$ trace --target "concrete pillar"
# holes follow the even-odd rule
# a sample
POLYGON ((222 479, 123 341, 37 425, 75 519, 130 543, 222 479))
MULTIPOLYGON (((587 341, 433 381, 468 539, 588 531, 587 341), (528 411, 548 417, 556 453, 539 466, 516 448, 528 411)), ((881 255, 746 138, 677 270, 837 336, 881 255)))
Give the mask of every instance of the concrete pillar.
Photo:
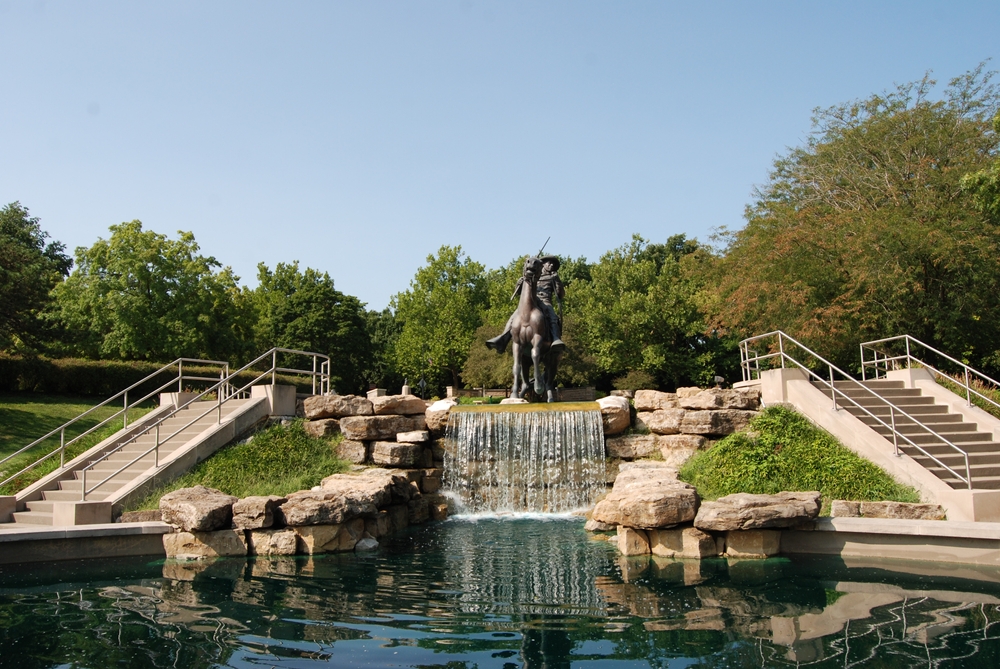
POLYGON ((159 397, 160 407, 171 406, 177 408, 192 400, 201 393, 189 392, 171 392, 169 393, 161 393, 159 397))
POLYGON ((77 501, 69 502, 59 501, 53 503, 53 526, 59 527, 106 523, 112 523, 112 503, 108 501, 77 501))
POLYGON ((256 385, 251 387, 251 398, 255 398, 266 397, 269 403, 271 416, 294 416, 296 413, 296 389, 294 386, 276 385, 256 385))
POLYGON ((16 511, 16 496, 0 496, 0 523, 8 523, 13 522, 12 514, 16 511))
POLYGON ((801 370, 797 368, 779 368, 761 372, 760 376, 761 388, 761 398, 765 405, 788 401, 787 382, 793 380, 803 380, 808 381, 807 375, 801 370))

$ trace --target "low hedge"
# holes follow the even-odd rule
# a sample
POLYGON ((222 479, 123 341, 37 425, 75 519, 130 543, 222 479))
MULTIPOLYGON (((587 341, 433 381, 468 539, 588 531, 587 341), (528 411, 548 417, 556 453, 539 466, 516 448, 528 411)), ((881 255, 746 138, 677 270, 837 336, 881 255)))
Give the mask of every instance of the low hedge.
MULTIPOLYGON (((92 360, 75 358, 54 359, 43 357, 30 357, 16 356, 0 353, 0 392, 31 392, 78 395, 111 396, 140 381, 167 363, 137 361, 92 360)), ((306 376, 301 378, 279 375, 278 380, 280 384, 296 386, 300 392, 311 392, 311 382, 306 376)), ((143 395, 166 383, 174 373, 165 372, 137 389, 136 397, 143 395)), ((184 366, 185 374, 217 378, 219 371, 217 367, 184 366)), ((237 377, 240 384, 249 383, 257 375, 246 371, 237 377)), ((188 389, 197 390, 204 388, 209 384, 196 382, 188 389)))

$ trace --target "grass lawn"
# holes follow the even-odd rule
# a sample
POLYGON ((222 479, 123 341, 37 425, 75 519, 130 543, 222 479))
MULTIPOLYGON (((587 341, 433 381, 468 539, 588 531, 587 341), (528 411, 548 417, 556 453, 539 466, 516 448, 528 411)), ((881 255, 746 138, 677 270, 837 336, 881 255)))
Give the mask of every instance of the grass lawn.
MULTIPOLYGON (((28 393, 0 394, 0 459, 4 458, 99 403, 104 398, 28 393)), ((31 462, 58 448, 60 443, 58 433, 27 452, 0 466, 0 480, 4 480, 31 462)), ((67 448, 66 461, 85 451, 120 428, 120 418, 108 425, 67 448)), ((121 406, 100 408, 66 429, 66 442, 70 440, 116 412, 121 406)), ((23 488, 58 466, 59 460, 57 456, 8 485, 0 488, 0 494, 9 494, 23 488)), ((133 421, 151 410, 153 405, 129 410, 129 421, 133 421)))
POLYGON ((796 412, 788 408, 778 406, 768 408, 751 421, 749 432, 730 435, 708 450, 696 454, 680 469, 680 478, 695 486, 702 498, 711 500, 737 492, 772 494, 782 491, 821 491, 825 510, 833 499, 880 501, 919 502, 919 494, 912 488, 899 484, 878 466, 860 457, 796 412))
POLYGON ((307 490, 319 484, 324 477, 347 470, 350 464, 336 457, 335 448, 341 437, 325 438, 310 437, 304 430, 300 419, 287 426, 275 424, 256 433, 248 439, 226 446, 179 478, 154 490, 146 498, 128 505, 128 510, 157 509, 161 495, 181 488, 204 485, 241 498, 257 495, 283 495, 300 490, 307 490))

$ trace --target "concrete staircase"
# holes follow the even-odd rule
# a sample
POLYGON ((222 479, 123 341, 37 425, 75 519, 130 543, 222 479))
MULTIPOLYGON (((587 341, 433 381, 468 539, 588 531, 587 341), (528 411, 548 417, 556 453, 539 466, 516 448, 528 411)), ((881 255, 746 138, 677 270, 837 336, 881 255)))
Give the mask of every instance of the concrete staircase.
POLYGON ((247 399, 231 399, 218 408, 215 401, 198 401, 176 411, 160 412, 160 419, 166 413, 165 420, 149 420, 120 432, 18 494, 17 509, 12 515, 13 523, 50 526, 110 522, 112 506, 142 495, 156 483, 174 478, 244 432, 270 413, 270 397, 260 396, 247 399), (146 452, 153 448, 157 430, 148 426, 159 421, 160 446, 157 454, 146 452), (82 494, 85 467, 88 492, 84 502, 82 494))
MULTIPOLYGON (((914 443, 900 437, 894 440, 900 451, 954 489, 968 489, 968 484, 954 475, 945 466, 965 477, 966 453, 974 489, 1000 490, 1000 443, 994 440, 993 432, 982 431, 977 423, 954 411, 947 404, 936 402, 935 397, 925 393, 920 387, 907 387, 903 380, 874 380, 857 383, 849 381, 837 381, 834 386, 847 397, 840 397, 840 405, 892 445, 894 438, 890 427, 894 422, 898 433, 914 443), (890 410, 889 403, 907 413, 910 418, 890 410)), ((814 380, 811 384, 822 392, 829 393, 829 388, 814 380)))

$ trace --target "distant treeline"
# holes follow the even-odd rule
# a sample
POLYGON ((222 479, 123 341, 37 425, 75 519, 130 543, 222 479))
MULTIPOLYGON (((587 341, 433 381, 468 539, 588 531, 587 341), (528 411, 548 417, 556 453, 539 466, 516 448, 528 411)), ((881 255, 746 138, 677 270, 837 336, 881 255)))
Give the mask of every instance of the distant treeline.
MULTIPOLYGON (((674 388, 681 385, 710 383, 716 375, 736 381, 738 370, 737 342, 743 337, 780 328, 848 369, 856 368, 859 342, 907 332, 993 374, 1000 370, 1000 91, 982 66, 949 82, 937 95, 931 78, 816 112, 808 141, 777 158, 767 182, 755 189, 743 229, 719 231, 711 245, 677 235, 653 242, 637 236, 597 259, 561 257, 560 275, 566 285, 563 338, 568 347, 560 377, 565 385, 674 388)), ((11 387, 2 369, 16 358, 26 371, 35 359, 72 358, 124 362, 194 357, 242 362, 275 345, 330 354, 336 390, 357 393, 372 384, 393 389, 423 377, 435 395, 446 385, 495 387, 509 384, 510 357, 487 350, 482 342, 500 332, 514 306, 510 301, 523 259, 492 270, 464 255, 460 247, 442 247, 383 311, 370 311, 356 298, 337 291, 328 273, 294 264, 258 265, 258 287, 249 290, 215 258, 203 256, 190 232, 171 239, 134 221, 111 226, 109 236, 69 257, 18 201, 0 209, 0 352, 0 386, 11 387)), ((109 363, 98 380, 74 385, 106 391, 129 375, 109 363)), ((44 389, 70 386, 46 381, 44 389)))

